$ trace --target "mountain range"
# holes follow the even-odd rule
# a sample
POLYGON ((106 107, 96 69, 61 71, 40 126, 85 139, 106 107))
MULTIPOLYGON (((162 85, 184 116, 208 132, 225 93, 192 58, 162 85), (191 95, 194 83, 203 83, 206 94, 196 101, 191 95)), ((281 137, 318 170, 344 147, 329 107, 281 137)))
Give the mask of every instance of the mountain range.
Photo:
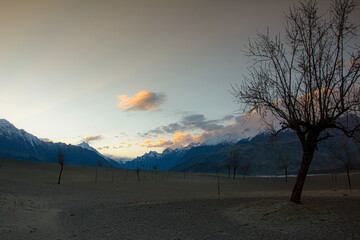
MULTIPOLYGON (((57 155, 60 149, 66 157, 65 164, 95 166, 100 166, 150 170, 154 169, 161 170, 196 172, 217 172, 228 173, 230 164, 230 152, 239 152, 238 171, 241 171, 243 166, 247 165, 251 167, 246 173, 253 175, 263 175, 282 174, 283 170, 281 166, 284 160, 287 159, 288 173, 295 173, 300 165, 302 152, 302 147, 295 133, 291 131, 286 131, 280 134, 275 138, 269 133, 263 130, 254 135, 254 129, 248 131, 253 133, 245 138, 238 138, 233 134, 199 144, 191 144, 185 148, 175 149, 167 148, 161 153, 151 151, 141 156, 126 162, 120 162, 104 156, 85 142, 78 145, 70 145, 43 141, 23 130, 19 130, 5 119, 0 119, 0 158, 5 158, 34 161, 57 163, 57 155)), ((342 163, 334 157, 334 151, 340 151, 341 146, 345 143, 354 158, 357 158, 359 146, 352 140, 336 133, 333 137, 319 144, 309 171, 321 171, 342 168, 342 163)))
MULTIPOLYGON (((249 165, 250 169, 247 170, 247 174, 254 175, 266 175, 283 174, 284 170, 282 166, 283 162, 287 159, 288 169, 288 173, 296 173, 300 165, 302 154, 302 147, 295 133, 290 130, 280 134, 275 139, 269 132, 262 132, 251 138, 243 139, 235 143, 230 143, 226 142, 213 145, 199 145, 191 146, 181 149, 165 149, 162 154, 152 151, 131 161, 124 163, 121 167, 133 169, 144 169, 151 170, 155 165, 157 169, 175 171, 198 172, 214 172, 229 173, 228 164, 232 170, 230 158, 230 152, 239 152, 239 158, 237 172, 241 172, 243 166, 249 165)), ((352 140, 340 135, 319 144, 309 171, 324 171, 338 169, 343 167, 342 163, 334 157, 334 151, 340 151, 341 144, 345 142, 351 152, 357 152, 358 146, 352 140)), ((355 153, 353 157, 357 157, 355 153)))
POLYGON ((56 143, 43 141, 22 129, 18 129, 5 119, 0 119, 0 158, 4 158, 52 163, 57 163, 57 154, 61 150, 65 157, 65 164, 76 165, 98 166, 100 165, 109 167, 118 165, 117 162, 100 154, 100 153, 86 143, 82 143, 79 145, 69 145, 62 143, 56 143))

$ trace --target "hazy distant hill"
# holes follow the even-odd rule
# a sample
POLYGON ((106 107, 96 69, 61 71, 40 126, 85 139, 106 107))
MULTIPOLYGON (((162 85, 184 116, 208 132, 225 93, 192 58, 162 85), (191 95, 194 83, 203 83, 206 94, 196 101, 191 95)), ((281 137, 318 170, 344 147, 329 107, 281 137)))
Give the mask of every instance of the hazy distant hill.
POLYGON ((65 154, 65 164, 78 165, 97 166, 100 161, 103 166, 115 166, 118 164, 111 159, 103 156, 94 149, 89 146, 79 146, 69 145, 62 143, 45 142, 21 129, 20 130, 6 120, 4 119, 0 119, 0 157, 5 158, 53 163, 57 163, 57 154, 60 149, 65 154))
MULTIPOLYGON (((226 167, 229 161, 229 154, 232 150, 240 152, 240 159, 239 168, 243 165, 250 164, 249 174, 256 175, 283 174, 283 170, 280 166, 280 157, 284 158, 289 157, 289 172, 295 173, 300 165, 302 154, 302 147, 296 135, 291 131, 287 131, 274 138, 269 134, 265 132, 260 133, 251 138, 243 139, 233 144, 228 142, 212 145, 191 145, 182 149, 165 149, 162 154, 152 151, 122 165, 121 167, 133 169, 139 168, 144 169, 151 169, 156 165, 158 169, 163 170, 197 172, 215 172, 217 171, 225 173, 228 171, 226 167)), ((346 143, 353 154, 358 152, 358 146, 352 140, 342 136, 336 136, 319 144, 309 171, 318 171, 336 169, 343 167, 340 161, 334 158, 332 151, 339 151, 341 144, 346 143)), ((241 172, 240 168, 237 172, 241 172)))
MULTIPOLYGON (((185 169, 190 172, 216 172, 217 170, 221 172, 227 172, 226 166, 229 161, 229 155, 230 151, 236 151, 240 152, 240 158, 239 167, 249 163, 251 166, 248 173, 252 175, 260 175, 283 174, 283 170, 280 166, 280 156, 283 158, 289 157, 289 172, 297 172, 302 158, 302 147, 294 132, 289 131, 279 135, 275 140, 270 134, 262 133, 250 139, 244 139, 233 145, 221 148, 215 152, 201 155, 190 158, 174 166, 169 170, 176 171, 181 171, 185 169)), ((341 143, 346 143, 350 150, 353 157, 358 159, 357 151, 358 147, 352 140, 342 136, 337 136, 319 144, 309 171, 318 171, 342 168, 343 166, 339 160, 334 158, 332 151, 340 151, 341 143)))
POLYGON ((221 148, 225 147, 230 145, 223 142, 223 144, 211 145, 189 145, 188 147, 180 149, 165 149, 162 154, 152 151, 125 163, 120 166, 124 168, 137 169, 135 168, 147 169, 149 170, 156 166, 158 170, 168 170, 192 157, 214 152, 221 148))

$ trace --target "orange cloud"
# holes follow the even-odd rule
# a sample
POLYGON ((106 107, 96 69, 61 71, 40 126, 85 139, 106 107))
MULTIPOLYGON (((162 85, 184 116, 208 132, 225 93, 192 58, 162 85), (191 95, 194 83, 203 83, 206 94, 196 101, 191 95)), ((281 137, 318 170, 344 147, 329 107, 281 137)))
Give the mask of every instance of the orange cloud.
POLYGON ((173 135, 173 139, 174 143, 173 142, 173 147, 177 148, 181 147, 185 147, 192 143, 198 141, 195 139, 199 136, 197 134, 194 138, 194 135, 187 133, 187 134, 185 133, 183 134, 179 132, 177 132, 173 135))
POLYGON ((158 141, 146 141, 142 144, 140 146, 149 148, 158 147, 163 147, 167 148, 172 146, 173 145, 173 141, 169 140, 159 140, 161 141, 156 142, 158 141))
POLYGON ((156 147, 173 148, 171 149, 181 148, 185 147, 193 143, 203 144, 204 143, 211 144, 215 144, 222 140, 222 136, 225 139, 238 139, 251 137, 263 131, 267 128, 269 124, 278 124, 278 120, 272 117, 268 114, 269 121, 268 125, 264 124, 262 116, 255 110, 241 116, 236 117, 234 122, 232 122, 227 125, 197 134, 185 133, 178 131, 173 134, 172 139, 165 140, 161 137, 157 136, 158 141, 148 140, 141 144, 140 146, 149 148, 156 147))
POLYGON ((153 141, 149 140, 140 145, 141 146, 150 148, 155 147, 160 147, 176 149, 185 147, 193 143, 197 143, 202 144, 209 141, 210 145, 212 141, 216 142, 216 138, 220 138, 226 136, 234 136, 235 138, 240 137, 245 138, 251 136, 255 136, 259 132, 267 128, 262 124, 258 124, 261 119, 260 115, 255 111, 245 115, 237 117, 235 122, 233 122, 221 128, 209 131, 205 131, 201 133, 197 134, 175 132, 172 137, 172 140, 165 140, 153 141))
POLYGON ((87 143, 88 143, 92 141, 100 140, 103 136, 104 135, 99 135, 95 136, 87 136, 83 138, 83 141, 87 143))
POLYGON ((195 140, 196 142, 196 135, 195 138, 192 134, 176 132, 173 136, 173 140, 166 140, 152 141, 148 140, 146 141, 142 144, 139 146, 150 148, 156 147, 175 148, 180 148, 185 147, 194 142, 195 140))
POLYGON ((118 108, 125 109, 123 110, 127 112, 140 111, 145 111, 154 110, 156 109, 163 103, 165 99, 165 95, 161 93, 155 93, 151 92, 141 91, 134 96, 136 97, 130 97, 127 95, 119 95, 118 98, 120 101, 119 105, 118 103, 118 108))
POLYGON ((229 124, 228 125, 233 127, 236 126, 236 122, 232 122, 229 124))

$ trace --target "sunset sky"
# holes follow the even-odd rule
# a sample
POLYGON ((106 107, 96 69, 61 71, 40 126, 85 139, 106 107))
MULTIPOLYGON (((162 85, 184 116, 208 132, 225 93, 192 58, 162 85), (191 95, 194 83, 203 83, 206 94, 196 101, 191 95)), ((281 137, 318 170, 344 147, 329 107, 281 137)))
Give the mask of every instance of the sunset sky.
MULTIPOLYGON (((262 0, 142 0, 117 1, 67 0, 0 0, 0 117, 42 139, 70 144, 78 144, 85 141, 104 154, 120 157, 137 157, 151 150, 160 152, 167 147, 182 147, 193 142, 203 142, 213 137, 241 130, 239 106, 233 102, 233 96, 228 92, 231 83, 240 83, 250 66, 243 52, 248 39, 254 37, 257 31, 264 32, 268 26, 274 34, 284 27, 284 12, 297 1, 281 0, 268 1, 262 0)), ((323 0, 321 6, 327 6, 328 1, 323 0)))

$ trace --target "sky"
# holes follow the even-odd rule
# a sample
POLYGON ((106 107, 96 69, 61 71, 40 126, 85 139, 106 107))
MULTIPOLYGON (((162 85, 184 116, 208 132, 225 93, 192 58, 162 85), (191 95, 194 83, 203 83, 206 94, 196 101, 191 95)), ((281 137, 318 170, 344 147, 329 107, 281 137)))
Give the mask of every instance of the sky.
MULTIPOLYGON (((230 91, 230 84, 241 83, 250 66, 244 52, 248 39, 254 37, 257 31, 265 32, 268 26, 271 32, 278 33, 285 25, 284 13, 297 1, 281 0, 268 1, 262 0, 132 0, 127 1, 63 0, 0 0, 0 118, 6 119, 16 126, 44 140, 72 144, 86 142, 103 154, 118 157, 134 158, 151 150, 161 152, 165 148, 180 148, 195 142, 202 143, 214 137, 242 130, 240 120, 242 114, 230 91)), ((325 7, 328 1, 323 0, 320 5, 325 7)))

